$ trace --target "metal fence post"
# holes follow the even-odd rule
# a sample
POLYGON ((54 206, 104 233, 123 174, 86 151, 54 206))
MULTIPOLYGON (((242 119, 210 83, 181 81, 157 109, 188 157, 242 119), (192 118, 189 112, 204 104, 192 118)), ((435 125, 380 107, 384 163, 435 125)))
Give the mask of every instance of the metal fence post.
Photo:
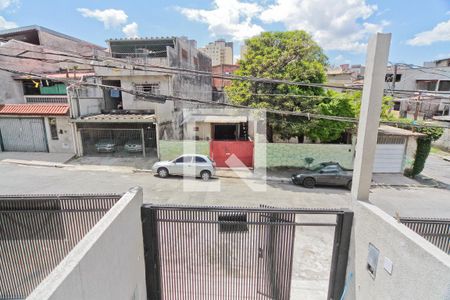
POLYGON ((141 135, 142 145, 142 149, 143 157, 146 157, 145 143, 144 130, 145 129, 141 128, 141 135))
POLYGON ((337 225, 335 229, 335 233, 333 250, 330 274, 328 293, 328 299, 339 299, 344 289, 348 259, 348 255, 350 244, 353 216, 353 212, 349 211, 344 211, 343 213, 337 215, 337 225))
POLYGON ((156 300, 161 300, 161 286, 160 267, 158 261, 158 243, 157 220, 157 211, 156 209, 143 206, 141 209, 141 215, 143 235, 144 245, 145 268, 147 293, 147 299, 156 300))

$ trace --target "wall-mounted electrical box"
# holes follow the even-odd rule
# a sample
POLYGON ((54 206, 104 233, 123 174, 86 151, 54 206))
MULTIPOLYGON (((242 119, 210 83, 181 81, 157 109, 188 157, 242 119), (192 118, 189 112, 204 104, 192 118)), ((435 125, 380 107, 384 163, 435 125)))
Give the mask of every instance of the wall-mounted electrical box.
POLYGON ((379 251, 373 244, 369 243, 368 252, 367 265, 367 269, 370 275, 374 278, 376 277, 376 273, 379 256, 379 251))

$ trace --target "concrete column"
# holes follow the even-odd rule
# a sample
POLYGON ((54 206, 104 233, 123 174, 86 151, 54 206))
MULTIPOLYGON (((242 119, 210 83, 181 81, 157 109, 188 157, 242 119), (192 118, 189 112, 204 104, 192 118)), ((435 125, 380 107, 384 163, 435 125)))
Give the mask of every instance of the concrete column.
POLYGON ((361 102, 361 108, 358 129, 352 186, 351 194, 353 201, 359 200, 364 201, 369 201, 369 191, 371 184, 373 167, 381 109, 389 51, 391 34, 386 34, 378 33, 369 40, 367 51, 364 84, 361 102))

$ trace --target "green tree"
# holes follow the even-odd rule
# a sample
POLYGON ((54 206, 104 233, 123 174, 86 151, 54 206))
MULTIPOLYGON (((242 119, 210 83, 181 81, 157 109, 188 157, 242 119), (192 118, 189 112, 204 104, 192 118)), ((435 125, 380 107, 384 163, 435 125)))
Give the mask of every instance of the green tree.
MULTIPOLYGON (((326 80, 325 68, 327 64, 327 58, 320 47, 314 42, 309 34, 304 31, 290 31, 286 32, 265 32, 246 41, 247 52, 244 58, 239 61, 240 68, 236 71, 236 75, 286 80, 295 82, 322 83, 326 80)), ((232 85, 227 89, 227 94, 233 103, 254 107, 281 110, 307 112, 312 112, 322 98, 310 96, 321 96, 326 95, 322 88, 312 87, 305 87, 273 83, 261 83, 246 81, 233 81, 232 85), (286 94, 292 94, 298 96, 286 96, 286 94), (266 96, 257 94, 271 94, 266 96), (282 94, 274 96, 272 94, 282 94), (302 95, 307 97, 298 97, 302 95)), ((269 114, 268 140, 272 140, 272 133, 276 133, 286 138, 301 136, 308 132, 308 119, 291 116, 282 118, 278 115, 269 114)))
MULTIPOLYGON (((347 117, 355 118, 355 109, 358 100, 353 93, 338 93, 330 90, 326 92, 329 98, 324 98, 317 106, 314 110, 315 113, 323 115, 347 117)), ((331 142, 339 139, 344 132, 353 128, 354 128, 355 124, 350 122, 346 122, 333 120, 320 119, 316 119, 311 121, 306 130, 306 135, 314 141, 327 142, 331 142)))
POLYGON ((404 129, 411 130, 424 134, 424 136, 417 138, 417 144, 416 151, 414 161, 412 168, 405 169, 405 175, 407 176, 414 177, 422 172, 424 168, 427 157, 428 158, 431 148, 432 142, 437 140, 441 137, 444 132, 443 128, 427 126, 422 126, 427 124, 422 121, 415 121, 411 119, 404 118, 396 119, 392 118, 391 120, 395 120, 398 124, 397 126, 404 129), (423 125, 421 126, 413 126, 415 125, 423 125))

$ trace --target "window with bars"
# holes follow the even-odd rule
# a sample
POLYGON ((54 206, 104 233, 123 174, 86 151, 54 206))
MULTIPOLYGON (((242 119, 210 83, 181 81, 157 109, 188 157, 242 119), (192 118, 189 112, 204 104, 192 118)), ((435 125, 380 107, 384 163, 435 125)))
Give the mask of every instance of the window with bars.
POLYGON ((416 83, 416 88, 419 90, 434 91, 436 90, 437 80, 417 80, 416 83))
POLYGON ((156 95, 159 95, 160 93, 160 84, 158 83, 154 83, 150 84, 136 84, 135 87, 136 91, 148 93, 156 95))
POLYGON ((55 118, 50 118, 48 119, 50 128, 51 135, 51 139, 53 140, 57 140, 59 139, 58 135, 58 131, 57 127, 56 120, 55 118))

